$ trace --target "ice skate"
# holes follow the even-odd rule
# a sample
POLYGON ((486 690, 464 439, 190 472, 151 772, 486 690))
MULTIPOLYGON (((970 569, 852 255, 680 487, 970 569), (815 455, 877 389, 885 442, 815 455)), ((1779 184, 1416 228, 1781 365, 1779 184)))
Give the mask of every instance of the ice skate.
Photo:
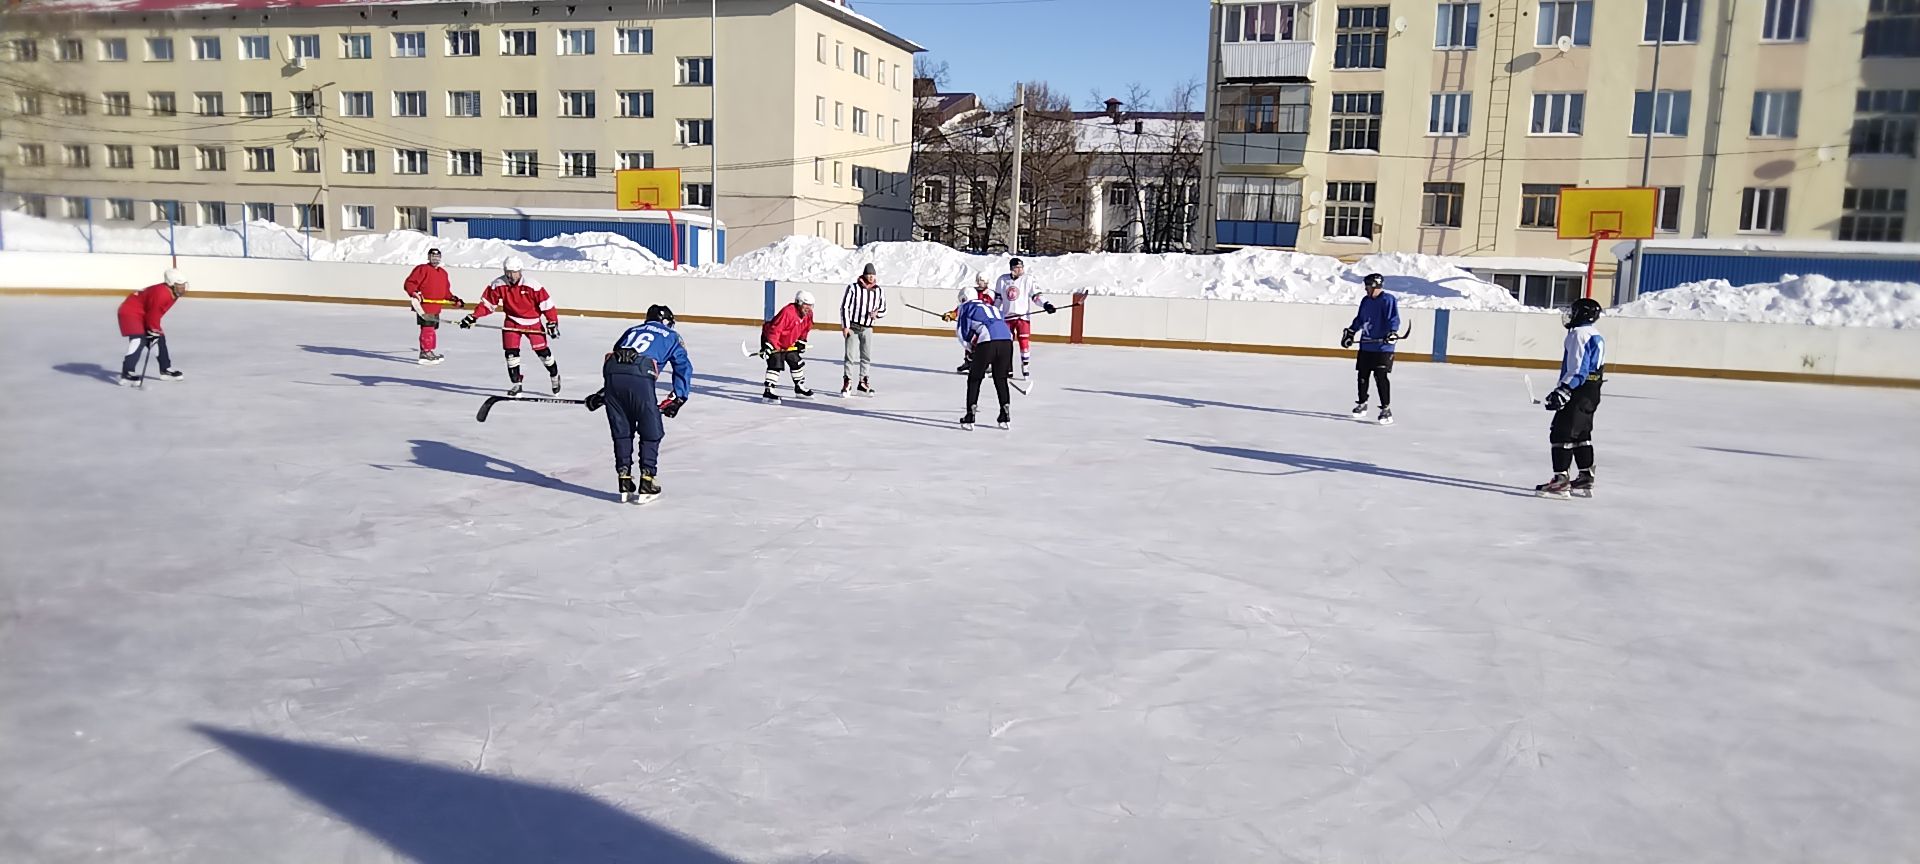
POLYGON ((842 386, 839 394, 841 398, 845 398, 849 396, 852 390, 852 384, 851 380, 847 378, 843 378, 842 386))
POLYGON ((562 389, 562 379, 557 373, 551 376, 551 393, 555 395, 559 394, 562 389))
POLYGON ((875 391, 866 377, 860 379, 856 389, 861 395, 870 396, 874 395, 875 391))
POLYGON ((776 404, 780 402, 781 398, 774 390, 771 384, 765 387, 762 395, 762 399, 767 402, 776 404))
POLYGON ((1562 473, 1557 473, 1546 483, 1535 486, 1536 494, 1541 497, 1564 499, 1570 498, 1571 483, 1566 475, 1562 473))
POLYGON ((421 351, 417 362, 421 365, 436 365, 445 361, 444 356, 432 351, 421 351))
POLYGON ((961 363, 955 370, 956 373, 961 374, 966 374, 969 370, 969 363, 961 363))
POLYGON ((1356 403, 1351 412, 1352 418, 1356 420, 1364 420, 1369 406, 1367 401, 1363 400, 1356 403))
POLYGON ((621 503, 630 503, 637 494, 637 490, 629 471, 625 470, 620 470, 617 477, 618 481, 619 499, 621 503))
POLYGON ((511 384, 507 391, 506 395, 511 398, 517 397, 521 395, 523 388, 521 383, 516 381, 511 384))
POLYGON ((184 373, 177 369, 164 369, 152 376, 156 379, 164 381, 178 381, 184 378, 184 373))
POLYGON ((653 475, 643 474, 638 481, 636 491, 631 503, 638 504, 646 504, 658 497, 662 493, 662 489, 655 481, 653 475))
POLYGON ((1591 470, 1583 470, 1569 483, 1570 491, 1575 497, 1592 498, 1595 484, 1595 476, 1591 470))
POLYGON ((997 419, 998 428, 1005 430, 1010 428, 1010 410, 1008 405, 1003 404, 1000 407, 997 419))
POLYGON ((802 383, 796 382, 794 385, 794 392, 797 397, 804 398, 810 398, 814 396, 814 391, 805 387, 802 383))
POLYGON ((974 406, 969 406, 966 412, 960 420, 960 425, 963 430, 970 431, 974 429, 976 417, 974 406))
POLYGON ((132 373, 123 372, 118 379, 121 386, 140 386, 143 380, 142 376, 132 373))
POLYGON ((1381 409, 1376 421, 1380 425, 1384 426, 1393 424, 1393 418, 1391 409, 1383 406, 1381 409))

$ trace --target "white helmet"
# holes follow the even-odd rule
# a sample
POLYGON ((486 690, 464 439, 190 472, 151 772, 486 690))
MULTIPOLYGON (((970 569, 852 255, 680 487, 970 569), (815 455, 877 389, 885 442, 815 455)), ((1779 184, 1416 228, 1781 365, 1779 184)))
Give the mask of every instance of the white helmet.
POLYGON ((973 288, 969 287, 962 287, 957 291, 956 306, 963 306, 968 303, 977 301, 978 297, 977 291, 973 288))
POLYGON ((169 268, 163 271, 163 283, 169 286, 186 286, 187 280, 178 269, 169 268))
POLYGON ((519 257, 508 257, 503 264, 503 271, 508 273, 519 272, 523 269, 523 263, 519 257))
POLYGON ((806 305, 810 306, 815 304, 815 300, 814 296, 810 291, 802 289, 797 292, 794 298, 795 305, 806 305))

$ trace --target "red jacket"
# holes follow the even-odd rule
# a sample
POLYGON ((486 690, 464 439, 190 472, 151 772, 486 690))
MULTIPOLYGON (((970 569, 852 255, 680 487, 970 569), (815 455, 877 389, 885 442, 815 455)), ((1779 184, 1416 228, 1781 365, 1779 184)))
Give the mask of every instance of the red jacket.
POLYGON ((791 350, 796 342, 807 339, 813 324, 812 311, 802 312, 797 304, 789 304, 777 312, 775 316, 763 326, 762 338, 764 343, 770 345, 777 351, 791 350))
POLYGON ((162 333, 161 320, 166 313, 178 300, 166 284, 162 283, 149 286, 127 297, 119 306, 117 315, 121 334, 128 337, 137 337, 149 332, 162 333))
POLYGON ((420 299, 423 308, 430 307, 459 305, 459 301, 451 292, 449 276, 444 268, 431 264, 420 264, 415 267, 405 281, 404 286, 405 293, 410 297, 420 299))
POLYGON ((517 285, 509 284, 503 276, 495 279, 485 290, 481 301, 473 313, 475 318, 484 317, 497 309, 506 314, 508 329, 539 331, 542 316, 548 321, 557 322, 558 312, 546 289, 537 283, 525 278, 517 285))

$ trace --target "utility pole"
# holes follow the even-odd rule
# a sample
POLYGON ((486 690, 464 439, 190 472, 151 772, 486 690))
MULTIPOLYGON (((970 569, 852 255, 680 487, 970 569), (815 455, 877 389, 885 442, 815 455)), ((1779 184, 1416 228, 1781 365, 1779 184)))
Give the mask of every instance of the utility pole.
POLYGON ((1014 107, 1012 181, 1009 237, 1007 243, 1010 254, 1018 255, 1020 251, 1019 240, 1021 217, 1021 194, 1024 140, 1025 90, 1023 82, 1016 85, 1016 102, 1014 107))
POLYGON ((321 205, 320 218, 325 239, 331 241, 335 238, 335 221, 331 215, 329 174, 327 166, 328 158, 325 148, 326 134, 323 122, 324 104, 322 97, 323 88, 330 85, 315 85, 311 91, 313 98, 313 128, 317 143, 320 178, 320 189, 321 205))
MULTIPOLYGON (((717 34, 717 0, 710 0, 710 36, 709 69, 710 112, 712 131, 709 141, 710 159, 710 200, 709 204, 710 230, 717 239, 720 220, 718 210, 718 122, 717 105, 718 83, 717 34)), ((716 253, 720 247, 716 238, 714 249, 716 253)))

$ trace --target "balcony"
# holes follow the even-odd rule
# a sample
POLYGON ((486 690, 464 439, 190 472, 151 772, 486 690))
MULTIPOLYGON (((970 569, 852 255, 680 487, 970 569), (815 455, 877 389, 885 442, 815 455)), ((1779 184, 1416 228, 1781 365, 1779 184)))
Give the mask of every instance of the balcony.
POLYGON ((1275 41, 1271 42, 1242 42, 1221 45, 1222 76, 1226 79, 1306 79, 1312 62, 1314 43, 1307 41, 1275 41))
POLYGON ((1221 116, 1214 131, 1222 165, 1298 166, 1302 164, 1308 143, 1310 112, 1308 103, 1309 88, 1302 86, 1237 88, 1224 95, 1221 116))

